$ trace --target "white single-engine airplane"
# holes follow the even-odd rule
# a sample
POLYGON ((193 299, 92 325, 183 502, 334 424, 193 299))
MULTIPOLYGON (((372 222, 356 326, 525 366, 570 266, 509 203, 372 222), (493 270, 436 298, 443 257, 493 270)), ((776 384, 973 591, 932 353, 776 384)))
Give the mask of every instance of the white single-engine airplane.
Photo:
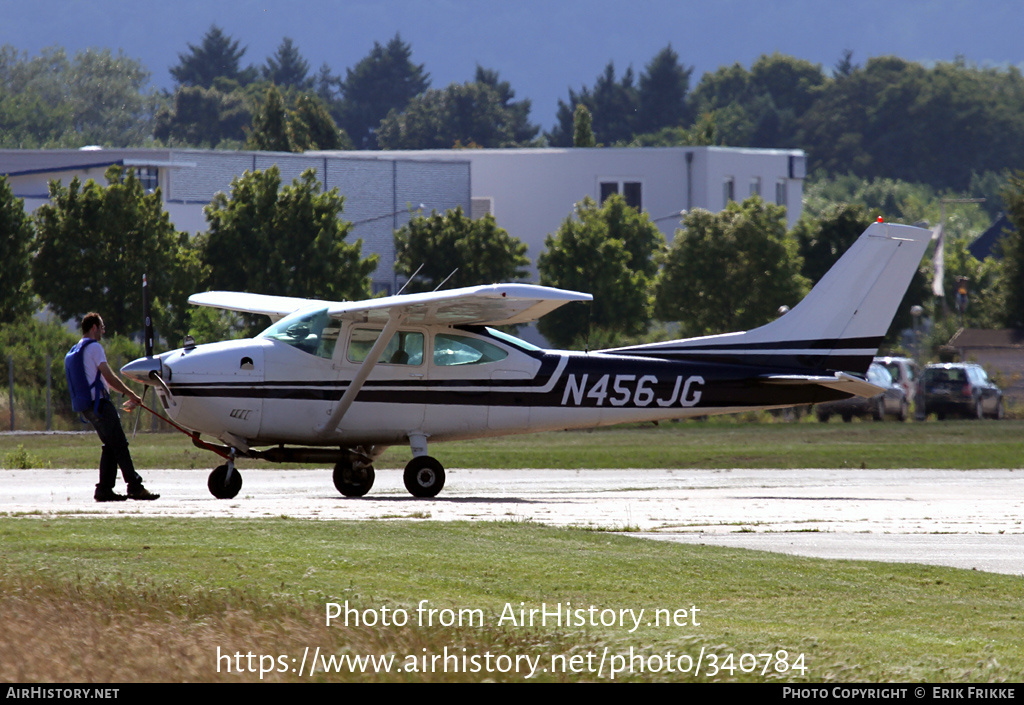
POLYGON ((189 303, 269 316, 274 324, 254 339, 196 345, 132 361, 121 370, 127 377, 155 388, 169 416, 179 425, 220 439, 226 463, 212 472, 207 485, 217 498, 234 498, 243 484, 233 460, 240 455, 280 462, 333 462, 335 487, 345 496, 365 496, 374 482, 373 462, 387 446, 409 443, 413 457, 404 470, 405 486, 414 497, 434 497, 446 482, 442 465, 427 453, 429 442, 776 408, 880 393, 881 389, 854 375, 866 372, 932 236, 928 229, 874 222, 799 304, 773 322, 749 331, 585 353, 543 350, 488 326, 529 323, 568 302, 592 300, 588 294, 523 284, 498 284, 350 302, 334 302, 230 292, 193 294, 189 303))

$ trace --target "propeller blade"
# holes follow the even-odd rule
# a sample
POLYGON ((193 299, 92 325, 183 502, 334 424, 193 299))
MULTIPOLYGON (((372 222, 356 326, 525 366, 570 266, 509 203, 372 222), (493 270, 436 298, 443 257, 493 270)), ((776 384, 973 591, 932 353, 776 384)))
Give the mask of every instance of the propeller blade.
POLYGON ((154 335, 150 309, 149 294, 147 275, 143 274, 143 295, 142 295, 144 319, 144 348, 146 357, 152 357, 154 350, 154 335))

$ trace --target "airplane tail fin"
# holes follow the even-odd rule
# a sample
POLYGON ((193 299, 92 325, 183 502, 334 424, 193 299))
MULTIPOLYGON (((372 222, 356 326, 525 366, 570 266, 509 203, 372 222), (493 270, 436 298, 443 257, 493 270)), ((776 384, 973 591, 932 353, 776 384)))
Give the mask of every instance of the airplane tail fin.
POLYGON ((781 317, 761 327, 744 332, 717 335, 609 350, 604 352, 679 360, 714 361, 753 365, 865 373, 888 329, 931 238, 931 231, 916 227, 874 222, 821 279, 801 302, 781 317))

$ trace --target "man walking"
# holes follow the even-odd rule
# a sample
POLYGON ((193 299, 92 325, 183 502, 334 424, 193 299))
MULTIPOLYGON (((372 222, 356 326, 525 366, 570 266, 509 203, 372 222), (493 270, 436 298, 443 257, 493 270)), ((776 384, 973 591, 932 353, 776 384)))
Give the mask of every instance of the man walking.
POLYGON ((74 409, 83 414, 94 426, 103 444, 99 468, 99 482, 96 486, 94 497, 97 502, 136 500, 156 500, 160 495, 149 492, 143 485, 143 480, 135 470, 117 410, 109 397, 108 388, 129 396, 123 407, 129 413, 141 403, 141 398, 122 381, 109 367, 100 340, 104 331, 103 319, 96 313, 88 313, 82 321, 83 338, 65 357, 65 366, 74 409), (118 466, 127 485, 127 496, 114 492, 118 466))

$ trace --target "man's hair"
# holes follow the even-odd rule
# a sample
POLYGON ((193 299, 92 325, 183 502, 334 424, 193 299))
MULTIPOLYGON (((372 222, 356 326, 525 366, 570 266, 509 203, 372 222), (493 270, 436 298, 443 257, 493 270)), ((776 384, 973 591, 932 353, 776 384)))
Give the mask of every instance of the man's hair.
POLYGON ((102 320, 101 315, 95 312, 90 312, 82 319, 82 330, 83 334, 87 334, 95 325, 101 324, 102 320))

